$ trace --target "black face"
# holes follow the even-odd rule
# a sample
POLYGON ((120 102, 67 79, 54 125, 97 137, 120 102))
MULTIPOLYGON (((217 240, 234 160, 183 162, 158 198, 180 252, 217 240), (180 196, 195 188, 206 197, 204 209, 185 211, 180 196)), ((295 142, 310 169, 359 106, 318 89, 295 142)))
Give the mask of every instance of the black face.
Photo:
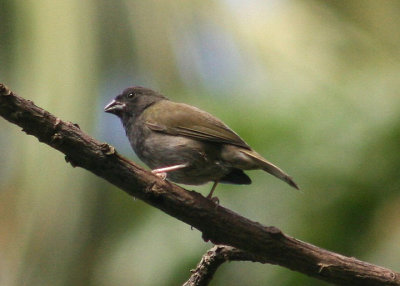
POLYGON ((149 106, 158 101, 166 98, 162 95, 150 89, 138 86, 137 86, 127 88, 119 95, 104 108, 105 112, 111 113, 116 115, 122 118, 126 115, 133 116, 137 116, 145 109, 149 106))

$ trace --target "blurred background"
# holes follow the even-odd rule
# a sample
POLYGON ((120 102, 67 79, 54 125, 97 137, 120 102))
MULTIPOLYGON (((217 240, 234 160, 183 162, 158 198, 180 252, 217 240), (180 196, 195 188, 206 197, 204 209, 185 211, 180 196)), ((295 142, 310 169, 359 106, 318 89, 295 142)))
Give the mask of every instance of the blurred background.
MULTIPOLYGON (((99 140, 112 144, 125 156, 139 162, 130 147, 118 118, 103 112, 104 105, 123 89, 131 85, 143 85, 162 92, 173 100, 192 104, 210 112, 223 120, 260 153, 292 175, 303 191, 299 192, 261 171, 249 171, 254 183, 249 186, 220 185, 216 191, 222 205, 264 225, 280 227, 287 234, 324 248, 399 271, 400 267, 400 22, 400 1, 353 0, 349 1, 298 0, 140 1, 72 0, 52 1, 0 0, 0 80, 17 93, 65 120, 78 123, 83 130, 99 140)), ((0 118, 0 285, 10 286, 29 285, 180 285, 186 280, 204 252, 212 246, 201 239, 201 234, 187 225, 131 197, 87 171, 66 164, 63 155, 25 134, 17 127, 0 118)), ((323 282, 278 266, 241 262, 223 264, 210 285, 328 285, 323 282)), ((186 187, 207 194, 211 185, 186 187)))

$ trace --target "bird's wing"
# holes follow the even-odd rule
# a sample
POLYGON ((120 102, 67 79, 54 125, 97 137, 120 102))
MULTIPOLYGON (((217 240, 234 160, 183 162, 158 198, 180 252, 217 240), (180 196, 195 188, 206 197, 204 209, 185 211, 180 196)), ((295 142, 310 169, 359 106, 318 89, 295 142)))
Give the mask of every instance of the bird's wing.
POLYGON ((195 139, 200 140, 220 143, 224 143, 239 146, 247 149, 251 149, 244 140, 220 120, 210 114, 195 107, 185 104, 171 102, 173 101, 163 100, 147 108, 143 114, 143 118, 147 126, 154 131, 177 136, 184 136, 195 139))

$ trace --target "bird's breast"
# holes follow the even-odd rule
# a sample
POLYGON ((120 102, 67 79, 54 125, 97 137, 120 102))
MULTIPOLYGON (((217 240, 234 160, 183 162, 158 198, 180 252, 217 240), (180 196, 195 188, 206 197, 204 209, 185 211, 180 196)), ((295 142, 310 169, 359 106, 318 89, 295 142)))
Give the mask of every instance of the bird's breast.
POLYGON ((204 142, 181 136, 175 136, 153 131, 147 128, 134 128, 128 135, 131 145, 135 152, 142 161, 152 169, 160 168, 182 164, 188 164, 188 167, 168 173, 167 178, 175 182, 179 183, 197 185, 216 180, 228 173, 229 169, 221 162, 219 156, 221 148, 219 144, 204 142))

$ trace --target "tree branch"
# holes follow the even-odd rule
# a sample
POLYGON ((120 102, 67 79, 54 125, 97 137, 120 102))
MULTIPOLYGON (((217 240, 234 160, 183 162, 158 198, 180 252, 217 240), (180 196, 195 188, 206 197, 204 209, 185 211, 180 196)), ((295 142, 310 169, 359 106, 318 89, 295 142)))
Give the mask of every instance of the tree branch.
POLYGON ((91 172, 113 184, 129 194, 138 198, 201 231, 205 240, 210 240, 214 243, 232 246, 262 258, 264 262, 280 265, 316 278, 342 285, 400 285, 400 278, 399 273, 352 258, 343 256, 295 239, 284 234, 277 227, 267 227, 243 217, 221 206, 217 206, 197 192, 186 190, 167 181, 163 181, 156 176, 118 154, 112 146, 97 141, 81 131, 78 125, 63 121, 50 113, 36 106, 32 101, 26 100, 16 95, 0 83, 0 115, 9 121, 23 128, 25 132, 38 138, 42 142, 58 150, 66 155, 66 160, 74 166, 81 167, 91 172))
POLYGON ((215 245, 205 254, 203 256, 196 268, 197 269, 191 270, 191 276, 182 286, 204 286, 208 285, 219 266, 223 263, 229 261, 248 261, 266 263, 268 262, 262 257, 257 256, 250 253, 230 246, 220 245, 215 245))

